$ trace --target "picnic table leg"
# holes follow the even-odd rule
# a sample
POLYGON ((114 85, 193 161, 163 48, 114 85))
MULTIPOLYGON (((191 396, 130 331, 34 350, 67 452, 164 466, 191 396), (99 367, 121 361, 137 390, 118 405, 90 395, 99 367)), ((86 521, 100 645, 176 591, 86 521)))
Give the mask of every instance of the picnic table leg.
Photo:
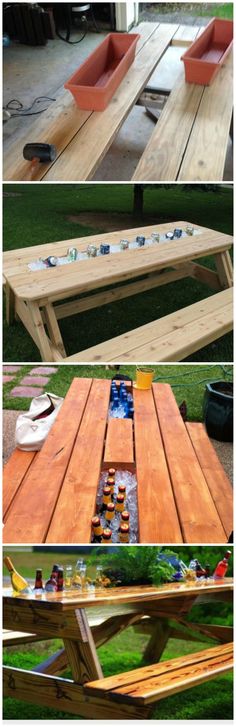
POLYGON ((220 282, 223 289, 227 288, 232 287, 233 283, 233 270, 230 255, 228 251, 223 252, 215 255, 215 262, 220 282))
POLYGON ((6 318, 8 325, 10 325, 14 322, 15 316, 15 298, 14 293, 8 282, 6 281, 5 287, 6 301, 6 318))
POLYGON ((158 662, 164 650, 169 638, 171 630, 167 620, 163 619, 159 619, 154 625, 151 637, 148 643, 144 653, 144 659, 150 663, 154 663, 158 662))
POLYGON ((53 360, 50 342, 46 334, 43 320, 41 312, 39 307, 37 303, 33 301, 28 301, 28 309, 31 316, 36 336, 36 341, 43 361, 47 361, 49 362, 53 360))
POLYGON ((86 613, 84 609, 76 609, 73 617, 75 632, 77 632, 77 636, 75 640, 64 638, 64 643, 69 665, 71 669, 74 680, 79 684, 83 684, 86 682, 102 678, 103 674, 99 660, 97 655, 96 648, 91 629, 89 625, 86 613))
POLYGON ((64 359, 66 357, 66 353, 60 331, 58 323, 53 306, 50 302, 45 306, 44 311, 45 321, 51 341, 64 359))

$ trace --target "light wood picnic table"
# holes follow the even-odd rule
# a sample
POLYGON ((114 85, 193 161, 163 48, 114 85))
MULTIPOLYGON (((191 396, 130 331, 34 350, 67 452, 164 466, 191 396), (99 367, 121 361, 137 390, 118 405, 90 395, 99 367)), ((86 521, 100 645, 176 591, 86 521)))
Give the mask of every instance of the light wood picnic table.
POLYGON ((3 507, 4 519, 3 543, 91 543, 91 519, 95 513, 98 484, 102 471, 106 471, 111 467, 136 473, 139 528, 139 542, 144 543, 226 543, 232 531, 232 487, 202 424, 190 422, 185 425, 181 416, 171 388, 168 384, 154 383, 151 390, 144 391, 133 388, 134 404, 134 420, 108 418, 111 381, 107 380, 74 378, 62 407, 40 453, 15 450, 5 468, 3 507))
MULTIPOLYGON (((194 669, 200 668, 202 672, 198 684, 228 669, 227 644, 232 638, 232 627, 188 622, 187 617, 193 606, 200 603, 208 604, 232 600, 233 582, 230 577, 220 581, 192 582, 188 584, 174 583, 159 586, 131 586, 83 592, 44 593, 39 596, 33 594, 14 597, 10 588, 3 588, 3 627, 7 629, 35 634, 43 639, 61 638, 64 648, 31 671, 4 666, 4 692, 6 696, 54 708, 86 717, 101 719, 108 718, 125 719, 142 718, 148 715, 150 710, 135 700, 119 697, 118 704, 112 701, 112 687, 106 686, 97 650, 103 644, 121 631, 131 626, 144 633, 149 633, 150 637, 145 653, 145 659, 152 664, 159 661, 169 638, 197 641, 206 641, 205 649, 198 654, 186 656, 188 667, 195 662, 194 669), (208 656, 210 652, 217 655, 218 665, 214 663, 214 674, 207 673, 208 656), (57 676, 69 667, 72 673, 72 679, 57 676), (213 640, 220 645, 209 649, 209 642, 213 640), (94 624, 96 611, 99 616, 98 625, 94 624)), ((166 676, 171 668, 172 660, 162 664, 166 676)), ((149 678, 153 688, 153 673, 158 667, 149 667, 149 678)), ((141 668, 130 673, 136 675, 136 685, 140 679, 141 668)), ((121 674, 117 676, 118 685, 126 675, 121 674)), ((185 682, 189 678, 185 662, 185 682)), ((185 660, 179 656, 178 665, 185 660)), ((110 680, 117 680, 115 675, 110 680)))
MULTIPOLYGON (((106 109, 102 112, 83 111, 76 107, 69 91, 62 91, 57 101, 23 134, 13 143, 5 155, 3 176, 5 180, 81 181, 91 179, 129 113, 136 102, 141 102, 142 93, 157 65, 171 44, 185 48, 201 33, 202 28, 173 24, 141 23, 137 28, 140 38, 137 45, 135 60, 106 109), (29 142, 49 142, 57 147, 57 157, 55 163, 43 164, 33 170, 23 158, 23 146, 29 142)), ((232 112, 232 60, 230 57, 210 88, 185 83, 183 67, 180 73, 147 147, 135 172, 134 179, 141 180, 218 180, 222 179, 232 112)))
POLYGON ((3 253, 3 271, 6 284, 6 306, 8 323, 13 322, 15 316, 21 320, 37 346, 44 361, 59 361, 66 357, 65 346, 59 329, 58 320, 76 313, 103 305, 185 277, 193 277, 205 283, 216 291, 232 286, 232 266, 229 253, 232 242, 232 236, 197 225, 195 227, 199 234, 136 249, 119 250, 119 242, 122 237, 133 241, 137 235, 143 234, 148 238, 154 230, 165 235, 168 231, 178 227, 183 229, 190 224, 184 220, 158 225, 126 230, 76 239, 44 244, 3 253), (84 251, 89 243, 98 246, 105 241, 113 245, 117 245, 118 252, 51 268, 35 271, 29 270, 29 264, 41 257, 45 258, 49 255, 63 256, 67 254, 68 247, 73 245, 80 251, 84 251), (214 256, 216 272, 198 264, 197 259, 205 256, 214 256), (69 297, 84 296, 78 300, 68 301, 69 297), (109 286, 110 290, 99 292, 99 288, 105 288, 109 286))

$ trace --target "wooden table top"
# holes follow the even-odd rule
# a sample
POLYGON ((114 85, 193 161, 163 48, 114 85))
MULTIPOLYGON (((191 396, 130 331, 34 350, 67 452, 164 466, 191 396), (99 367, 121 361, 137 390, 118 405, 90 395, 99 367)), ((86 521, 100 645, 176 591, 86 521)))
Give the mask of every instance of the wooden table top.
POLYGON ((173 222, 126 230, 51 243, 5 252, 3 256, 3 270, 4 276, 17 297, 27 300, 41 300, 50 298, 52 300, 75 293, 83 293, 121 281, 129 280, 143 274, 147 274, 162 268, 187 262, 203 256, 216 254, 230 248, 232 244, 232 236, 195 224, 195 229, 200 231, 198 235, 184 237, 170 242, 162 243, 136 249, 130 249, 112 254, 75 262, 70 264, 32 272, 27 265, 41 256, 54 255, 66 255, 68 247, 72 245, 81 251, 85 251, 88 244, 99 245, 103 242, 108 242, 113 245, 119 245, 120 239, 134 240, 137 235, 143 233, 146 237, 155 231, 163 234, 177 227, 184 229, 188 225, 194 226, 192 222, 182 221, 173 222))
POLYGON ((107 379, 75 379, 72 383, 56 420, 40 452, 29 454, 17 450, 5 467, 3 512, 4 522, 3 539, 5 543, 89 543, 91 538, 91 519, 95 512, 97 489, 101 471, 112 467, 136 471, 139 520, 139 538, 141 543, 226 543, 232 529, 232 488, 220 462, 202 424, 184 424, 171 388, 168 384, 154 383, 151 390, 143 391, 134 388, 134 427, 131 420, 108 419, 111 381, 107 379))
POLYGON ((83 608, 130 603, 141 603, 147 601, 159 601, 170 597, 171 599, 186 596, 198 596, 203 594, 216 594, 220 592, 233 592, 233 578, 226 578, 219 581, 214 580, 193 582, 188 584, 184 583, 170 583, 159 586, 135 586, 104 589, 80 593, 73 590, 60 593, 44 593, 38 596, 33 593, 13 596, 11 587, 3 587, 3 598, 16 607, 23 601, 35 603, 39 605, 50 604, 50 606, 56 608, 60 607, 67 608, 83 608))
POLYGON ((38 142, 39 139, 55 145, 57 150, 57 158, 54 164, 40 164, 30 177, 34 181, 42 179, 49 181, 68 180, 84 180, 92 177, 96 169, 112 142, 121 125, 136 102, 162 56, 180 27, 178 24, 145 23, 141 23, 137 28, 140 38, 136 47, 135 59, 115 93, 108 106, 103 112, 84 111, 77 107, 69 91, 65 90, 61 93, 58 99, 32 126, 27 132, 13 143, 5 156, 4 165, 4 180, 25 180, 29 179, 30 164, 24 160, 22 152, 24 145, 28 142, 38 142))

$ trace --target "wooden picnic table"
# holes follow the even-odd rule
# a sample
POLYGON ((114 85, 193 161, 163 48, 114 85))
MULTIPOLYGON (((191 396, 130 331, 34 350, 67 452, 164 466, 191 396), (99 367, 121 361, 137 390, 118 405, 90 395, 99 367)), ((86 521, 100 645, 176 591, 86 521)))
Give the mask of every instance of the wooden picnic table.
POLYGON ((10 588, 3 588, 3 625, 5 629, 36 635, 39 640, 61 638, 64 648, 30 671, 9 666, 3 668, 4 684, 4 694, 9 697, 54 708, 89 718, 142 719, 150 713, 151 703, 170 694, 190 687, 226 672, 232 667, 232 642, 233 629, 229 627, 189 622, 188 615, 194 605, 216 603, 232 600, 233 582, 230 577, 220 581, 209 580, 201 583, 177 584, 173 583, 160 586, 133 586, 82 592, 43 593, 40 597, 34 594, 14 596, 10 588), (130 626, 150 636, 145 653, 145 659, 151 666, 104 679, 97 648, 130 626), (202 651, 158 664, 169 637, 191 641, 207 641, 202 651), (73 672, 71 679, 58 677, 67 667, 73 672), (127 694, 127 685, 122 686, 125 680, 130 686, 133 681, 136 688, 131 687, 133 694, 127 694), (99 619, 94 618, 97 612, 99 619))
MULTIPOLYGON (((184 221, 178 221, 159 225, 132 229, 51 243, 47 243, 3 253, 3 271, 6 284, 6 314, 9 325, 16 317, 21 320, 37 346, 44 361, 60 361, 67 356, 58 323, 59 319, 124 298, 186 277, 194 277, 217 291, 232 287, 232 266, 229 253, 232 242, 231 236, 199 225, 195 226, 199 234, 136 249, 119 250, 119 242, 122 237, 133 241, 137 235, 143 234, 148 238, 154 230, 164 235, 175 228, 184 228, 191 223, 184 221), (108 242, 112 245, 117 245, 118 252, 51 268, 33 271, 29 269, 29 264, 41 257, 45 258, 50 255, 63 256, 67 254, 67 250, 72 244, 80 251, 86 250, 88 243, 98 246, 104 242, 108 242), (216 268, 215 272, 195 262, 205 256, 213 256, 216 268)), ((211 337, 211 326, 201 325, 197 340, 198 349, 215 339, 211 337)), ((109 351, 104 351, 104 357, 92 349, 91 356, 89 350, 79 354, 83 361, 95 360, 109 361, 109 351)), ((232 324, 226 319, 220 320, 220 336, 229 331, 232 324)), ((132 343, 124 352, 121 346, 114 359, 121 353, 123 360, 128 359, 128 350, 133 348, 132 343)), ((168 360, 164 358, 155 358, 155 353, 149 351, 149 361, 168 360)), ((204 303, 204 314, 206 314, 212 298, 208 298, 204 303)), ((146 361, 144 351, 141 358, 129 359, 135 361, 146 361)), ((181 327, 181 321, 173 322, 173 328, 181 327)), ((179 354, 172 353, 172 360, 180 360, 173 357, 179 354)), ((121 336, 124 344, 127 335, 121 336)), ((141 341, 145 342, 141 331, 141 341)), ((163 357, 167 355, 165 347, 163 357)), ((186 349, 191 352, 190 345, 186 349)))
POLYGON ((102 472, 107 472, 110 467, 136 473, 139 528, 139 542, 144 543, 226 543, 232 531, 232 487, 207 435, 203 424, 183 421, 171 388, 168 384, 154 383, 151 390, 144 391, 133 388, 134 406, 134 420, 108 418, 111 381, 107 380, 74 378, 62 407, 41 451, 37 453, 15 450, 5 467, 3 506, 4 521, 3 538, 4 543, 91 543, 91 519, 95 513, 98 483, 102 472))
MULTIPOLYGON (((54 104, 23 134, 12 145, 5 155, 3 176, 5 180, 83 181, 91 179, 129 113, 136 102, 142 102, 142 93, 156 67, 171 44, 185 48, 201 33, 202 28, 172 24, 145 23, 136 27, 140 37, 137 46, 135 60, 106 109, 102 112, 84 111, 76 107, 70 92, 63 90, 54 104), (57 147, 57 157, 55 162, 41 165, 32 170, 29 163, 23 159, 23 146, 29 142, 49 142, 57 147)), ((229 57, 210 88, 185 83, 184 72, 182 68, 159 121, 134 175, 134 180, 203 180, 222 180, 232 112, 232 58, 229 57)))

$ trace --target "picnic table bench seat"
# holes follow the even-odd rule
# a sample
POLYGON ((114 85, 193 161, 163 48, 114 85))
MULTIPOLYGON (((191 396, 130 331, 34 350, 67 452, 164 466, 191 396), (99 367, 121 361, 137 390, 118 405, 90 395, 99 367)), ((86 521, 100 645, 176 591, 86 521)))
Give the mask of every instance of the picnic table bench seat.
POLYGON ((179 361, 221 337, 233 329, 233 292, 231 287, 200 301, 168 315, 104 342, 96 345, 64 359, 68 362, 122 362, 179 361))
POLYGON ((85 693, 89 696, 102 696, 109 700, 144 706, 149 705, 166 697, 193 687, 222 675, 233 669, 233 642, 209 648, 199 652, 172 659, 124 673, 87 683, 84 687, 85 693))
POLYGON ((4 469, 3 490, 3 539, 5 543, 19 542, 54 543, 58 542, 91 543, 91 519, 95 512, 98 483, 102 472, 110 467, 125 469, 136 475, 137 487, 137 502, 139 517, 139 542, 144 543, 158 542, 227 543, 232 531, 232 487, 202 423, 184 423, 171 388, 168 384, 154 383, 149 391, 133 389, 134 405, 134 420, 109 418, 110 380, 75 379, 70 387, 58 416, 40 452, 25 452, 15 448, 4 469), (85 441, 89 441, 89 447, 84 446, 85 441), (84 489, 86 480, 86 498, 84 489))

